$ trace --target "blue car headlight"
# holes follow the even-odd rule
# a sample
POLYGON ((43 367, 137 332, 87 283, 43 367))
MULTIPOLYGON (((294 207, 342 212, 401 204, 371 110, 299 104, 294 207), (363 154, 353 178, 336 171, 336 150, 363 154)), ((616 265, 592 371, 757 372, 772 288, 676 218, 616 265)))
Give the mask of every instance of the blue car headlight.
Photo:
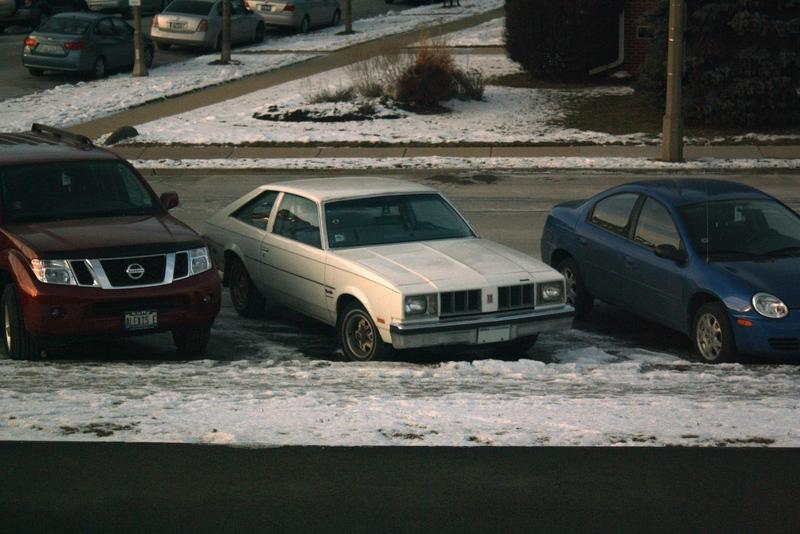
POLYGON ((788 316, 788 308, 785 303, 773 295, 766 293, 758 293, 753 296, 752 301, 754 309, 760 314, 766 317, 776 319, 782 318, 788 316))

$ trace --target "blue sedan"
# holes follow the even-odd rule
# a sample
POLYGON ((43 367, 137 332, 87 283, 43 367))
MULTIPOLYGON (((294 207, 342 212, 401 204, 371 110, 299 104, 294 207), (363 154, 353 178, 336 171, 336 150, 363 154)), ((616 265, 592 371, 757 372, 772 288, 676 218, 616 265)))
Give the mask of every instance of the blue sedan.
POLYGON ((735 182, 700 179, 674 179, 633 183, 613 188, 584 201, 567 202, 553 208, 547 220, 541 242, 542 259, 560 271, 567 280, 568 301, 575 307, 577 316, 587 316, 597 298, 689 335, 701 360, 711 363, 735 361, 740 353, 768 356, 800 357, 800 216, 783 203, 759 190, 735 182))

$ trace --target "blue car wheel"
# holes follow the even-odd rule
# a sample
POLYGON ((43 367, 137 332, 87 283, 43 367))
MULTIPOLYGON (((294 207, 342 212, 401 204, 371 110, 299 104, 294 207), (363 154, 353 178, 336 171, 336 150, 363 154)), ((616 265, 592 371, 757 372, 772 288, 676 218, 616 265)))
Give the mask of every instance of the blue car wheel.
POLYGON ((715 301, 702 305, 695 315, 693 323, 693 341, 698 354, 705 363, 721 363, 734 361, 738 358, 738 354, 727 314, 723 306, 715 301))

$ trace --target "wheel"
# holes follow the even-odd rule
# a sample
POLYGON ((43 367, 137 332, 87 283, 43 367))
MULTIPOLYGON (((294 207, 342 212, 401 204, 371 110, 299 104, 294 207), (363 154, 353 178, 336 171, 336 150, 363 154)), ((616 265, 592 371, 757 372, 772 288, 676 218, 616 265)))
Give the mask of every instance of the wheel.
POLYGON ((310 31, 310 20, 308 16, 307 16, 302 19, 301 24, 299 28, 299 33, 306 34, 310 31))
POLYGON ((152 67, 155 52, 153 46, 149 46, 144 49, 144 63, 147 68, 152 67))
POLYGON ((577 264, 573 258, 569 257, 561 261, 557 268, 565 278, 567 303, 575 308, 576 317, 583 318, 587 316, 592 310, 594 303, 594 298, 585 287, 577 264))
POLYGON ((693 323, 693 340, 696 351, 704 363, 719 363, 737 361, 738 353, 727 313, 722 305, 717 302, 709 302, 700 307, 695 315, 693 323))
POLYGON ((256 28, 256 29, 253 42, 257 44, 258 43, 263 43, 265 38, 265 28, 263 24, 258 24, 256 28))
POLYGON ((265 299, 254 285, 244 265, 239 258, 234 258, 229 261, 228 269, 229 269, 228 279, 230 288, 230 294, 234 307, 239 315, 249 318, 254 318, 258 317, 263 313, 265 306, 265 299))
POLYGON ((31 75, 37 77, 39 77, 43 75, 44 71, 43 69, 30 67, 29 66, 28 70, 31 75))
POLYGON ((333 15, 331 25, 335 27, 335 26, 339 26, 341 22, 341 12, 338 10, 336 10, 333 15))
POLYGON ((36 360, 40 358, 41 352, 38 340, 28 332, 25 326, 19 303, 19 298, 16 285, 10 283, 4 287, 2 295, 2 312, 4 328, 4 349, 11 359, 18 360, 36 360))
POLYGON ((345 356, 350 360, 363 362, 386 359, 392 352, 391 346, 383 342, 377 328, 366 309, 359 302, 352 302, 345 307, 338 322, 338 329, 339 339, 345 356))
POLYGON ((511 356, 520 357, 525 356, 530 349, 534 346, 538 339, 538 334, 536 335, 528 336, 497 344, 497 352, 506 356, 511 356))
POLYGON ((170 43, 160 42, 156 42, 156 45, 159 50, 161 50, 165 51, 170 49, 172 45, 170 43))
POLYGON ((211 328, 209 324, 203 326, 183 327, 172 331, 173 340, 178 353, 183 355, 196 356, 204 355, 209 342, 211 328))
POLYGON ((106 68, 106 63, 104 57, 98 57, 95 62, 94 67, 90 74, 91 77, 95 79, 101 79, 105 77, 107 73, 106 68))

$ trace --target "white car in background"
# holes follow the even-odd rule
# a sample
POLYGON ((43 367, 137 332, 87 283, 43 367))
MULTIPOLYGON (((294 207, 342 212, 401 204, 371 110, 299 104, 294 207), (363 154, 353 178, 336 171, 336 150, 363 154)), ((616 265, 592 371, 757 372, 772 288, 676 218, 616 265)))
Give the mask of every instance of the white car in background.
POLYGON ((250 9, 261 16, 267 25, 294 29, 302 33, 307 33, 312 27, 337 26, 341 23, 341 14, 339 0, 246 0, 250 9))
POLYGON ((204 232, 215 264, 222 269, 237 312, 246 317, 257 317, 267 305, 279 304, 336 327, 344 353, 350 360, 363 361, 387 358, 393 349, 454 345, 492 345, 520 355, 530 349, 540 332, 570 328, 574 309, 565 303, 565 279, 555 270, 536 259, 496 243, 481 239, 454 207, 436 190, 419 184, 383 178, 336 178, 284 182, 262 186, 217 212, 208 220, 204 232))

